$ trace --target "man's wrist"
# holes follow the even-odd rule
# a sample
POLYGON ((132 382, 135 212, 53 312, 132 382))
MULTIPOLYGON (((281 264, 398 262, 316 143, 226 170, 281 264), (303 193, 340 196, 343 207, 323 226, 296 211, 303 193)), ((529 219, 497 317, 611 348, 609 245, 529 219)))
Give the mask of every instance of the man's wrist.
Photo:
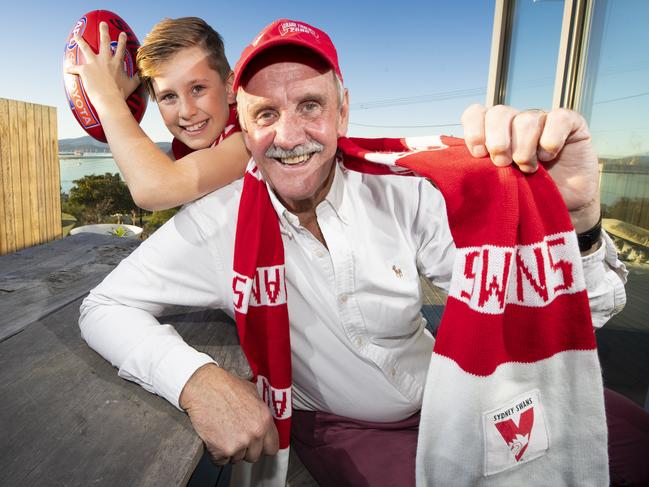
POLYGON ((602 239, 602 219, 600 218, 596 225, 585 232, 577 234, 577 242, 579 245, 579 251, 582 256, 591 254, 601 247, 602 239))
POLYGON ((600 202, 598 197, 589 203, 575 210, 569 211, 571 222, 577 234, 579 234, 587 231, 597 224, 600 219, 601 215, 600 202))
POLYGON ((213 367, 219 370, 219 366, 214 361, 203 365, 194 372, 187 381, 182 390, 178 399, 178 403, 181 409, 186 410, 191 406, 191 400, 195 387, 202 382, 202 377, 206 374, 210 373, 210 369, 213 367))
POLYGON ((581 255, 587 255, 592 253, 598 249, 601 243, 602 221, 601 214, 600 212, 600 217, 596 224, 588 230, 577 234, 578 245, 581 255))

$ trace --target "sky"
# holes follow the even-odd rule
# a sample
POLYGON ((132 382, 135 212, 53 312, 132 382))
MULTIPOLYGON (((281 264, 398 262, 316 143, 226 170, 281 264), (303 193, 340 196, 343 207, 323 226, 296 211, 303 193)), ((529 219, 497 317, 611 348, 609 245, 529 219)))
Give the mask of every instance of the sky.
MULTIPOLYGON (((645 0, 627 0, 623 2, 605 2, 596 6, 586 73, 586 78, 590 80, 585 91, 584 106, 579 108, 588 118, 596 149, 600 155, 610 155, 614 157, 640 155, 649 156, 649 67, 649 31, 646 26, 649 15, 649 2, 645 0)), ((649 196, 649 190, 645 188, 645 196, 649 196)))
MULTIPOLYGON (((97 9, 111 10, 121 16, 141 40, 156 22, 165 17, 197 16, 204 19, 224 37, 228 60, 233 67, 242 51, 261 29, 276 19, 284 17, 307 22, 327 32, 337 47, 345 84, 350 92, 350 136, 395 136, 437 134, 462 135, 458 124, 463 110, 471 103, 484 103, 486 89, 493 22, 494 0, 402 0, 389 2, 356 0, 320 2, 298 1, 196 1, 190 2, 161 0, 154 3, 116 0, 109 2, 68 0, 64 2, 20 0, 3 4, 3 26, 0 30, 0 67, 0 97, 57 107, 59 139, 86 135, 71 114, 63 89, 62 67, 64 43, 71 29, 84 13, 97 9)), ((141 126, 154 141, 170 141, 170 136, 162 123, 156 105, 150 102, 141 126)))

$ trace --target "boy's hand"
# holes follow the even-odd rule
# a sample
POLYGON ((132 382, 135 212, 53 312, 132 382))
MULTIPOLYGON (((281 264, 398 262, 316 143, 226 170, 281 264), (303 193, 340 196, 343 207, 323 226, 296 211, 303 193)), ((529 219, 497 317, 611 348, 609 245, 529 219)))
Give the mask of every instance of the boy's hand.
POLYGON ((599 180, 598 159, 594 150, 587 124, 582 115, 570 110, 558 109, 547 112, 537 110, 519 111, 511 107, 500 105, 488 108, 478 105, 472 105, 466 109, 462 116, 465 138, 468 149, 476 157, 490 156, 496 166, 505 166, 515 162, 523 173, 536 172, 539 162, 544 165, 557 186, 566 204, 576 231, 582 232, 592 227, 598 221, 600 212, 598 184, 599 180))
POLYGON ((125 53, 127 37, 125 32, 121 32, 118 38, 118 42, 114 56, 111 49, 108 26, 106 22, 101 22, 99 27, 100 31, 100 40, 99 53, 95 54, 88 44, 77 33, 73 36, 85 59, 85 64, 77 65, 68 60, 64 67, 65 73, 80 75, 84 88, 93 105, 99 110, 117 96, 126 99, 141 83, 136 73, 132 78, 128 76, 125 70, 123 61, 125 53))
POLYGON ((194 373, 182 390, 179 401, 180 405, 188 414, 195 430, 202 440, 213 461, 218 465, 242 461, 255 462, 263 455, 273 455, 277 453, 279 444, 278 433, 267 405, 259 398, 256 386, 250 382, 238 378, 213 364, 206 364, 194 373))

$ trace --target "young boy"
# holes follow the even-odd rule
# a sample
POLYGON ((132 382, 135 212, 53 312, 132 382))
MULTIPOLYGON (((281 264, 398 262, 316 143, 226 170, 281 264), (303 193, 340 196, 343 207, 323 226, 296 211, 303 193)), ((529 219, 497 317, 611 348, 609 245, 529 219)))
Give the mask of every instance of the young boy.
POLYGON ((100 26, 100 52, 95 55, 84 40, 77 36, 77 41, 86 59, 86 65, 66 65, 66 72, 80 75, 87 93, 99 116, 114 158, 126 181, 136 204, 146 209, 157 210, 173 207, 196 199, 241 177, 250 156, 245 147, 237 120, 232 89, 232 72, 225 56, 222 39, 209 25, 199 18, 188 17, 177 19, 165 19, 154 26, 138 51, 137 60, 140 78, 128 78, 122 67, 126 36, 121 33, 114 57, 109 45, 108 28, 104 22, 100 26), (165 124, 174 137, 172 151, 175 163, 150 140, 134 119, 124 101, 142 80, 152 99, 156 101, 165 124))

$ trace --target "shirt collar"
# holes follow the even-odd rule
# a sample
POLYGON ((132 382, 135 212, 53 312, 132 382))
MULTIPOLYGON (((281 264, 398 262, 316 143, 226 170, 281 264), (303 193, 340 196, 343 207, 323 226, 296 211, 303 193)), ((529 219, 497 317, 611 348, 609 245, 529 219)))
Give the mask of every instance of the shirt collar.
MULTIPOLYGON (((325 198, 318 206, 319 207, 325 204, 330 205, 340 219, 345 223, 347 223, 341 211, 344 199, 344 170, 337 162, 334 168, 334 178, 331 186, 325 198)), ((300 225, 298 217, 292 213, 285 207, 271 188, 267 180, 266 185, 268 190, 271 202, 279 218, 280 224, 280 231, 292 238, 290 227, 297 227, 300 225)))

